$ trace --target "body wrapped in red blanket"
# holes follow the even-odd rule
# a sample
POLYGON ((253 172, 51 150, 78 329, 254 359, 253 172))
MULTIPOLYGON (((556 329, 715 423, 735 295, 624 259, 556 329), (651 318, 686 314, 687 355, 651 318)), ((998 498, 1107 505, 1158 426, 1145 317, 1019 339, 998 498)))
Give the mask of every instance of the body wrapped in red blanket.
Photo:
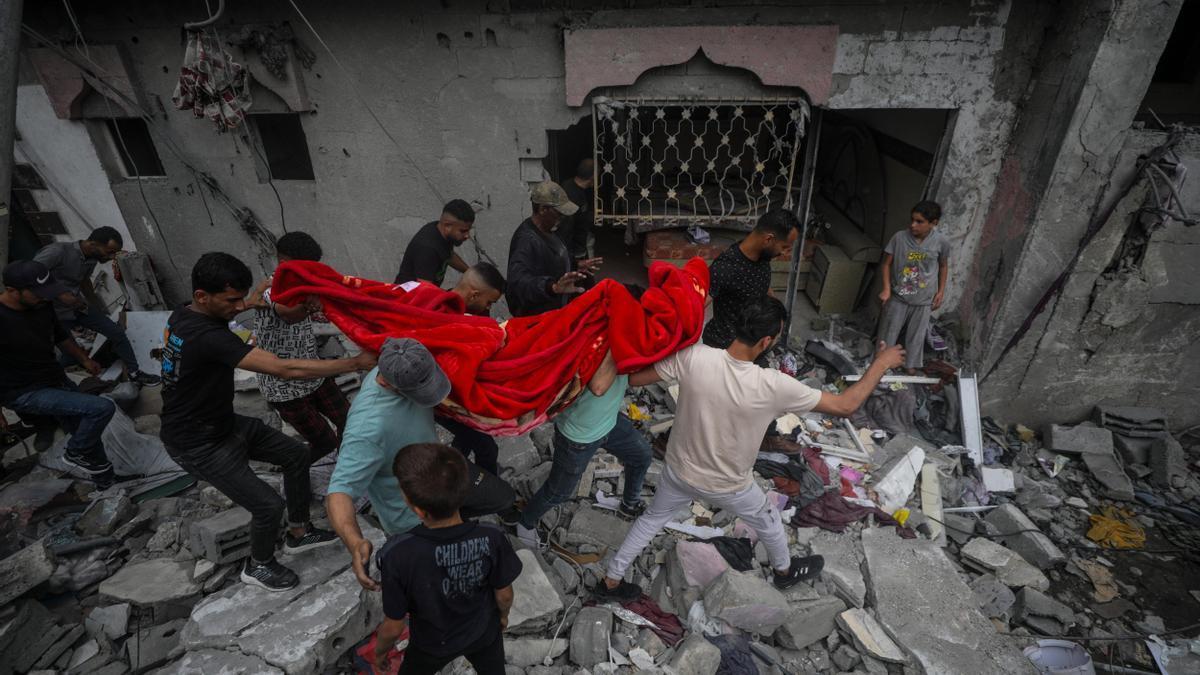
POLYGON ((569 404, 592 377, 609 348, 621 373, 634 372, 694 343, 701 335, 709 283, 708 267, 697 257, 680 269, 658 261, 649 268, 650 287, 638 300, 614 280, 603 280, 561 309, 498 324, 493 318, 465 315, 462 300, 456 295, 425 283, 408 293, 396 285, 343 275, 318 262, 296 261, 282 263, 275 274, 271 297, 277 302, 292 305, 310 295, 319 298, 329 319, 359 346, 376 351, 388 337, 411 337, 425 344, 452 382, 452 391, 439 410, 475 428, 497 435, 517 435, 541 424, 569 404))

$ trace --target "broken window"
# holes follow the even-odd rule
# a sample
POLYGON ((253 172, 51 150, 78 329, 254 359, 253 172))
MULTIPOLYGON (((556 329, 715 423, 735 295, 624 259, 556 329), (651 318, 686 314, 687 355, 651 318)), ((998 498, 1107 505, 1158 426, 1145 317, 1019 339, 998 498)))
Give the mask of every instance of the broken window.
POLYGON ((104 121, 111 139, 112 144, 121 161, 121 166, 126 178, 166 176, 146 123, 142 118, 109 118, 104 121))
POLYGON ((299 114, 294 113, 249 114, 257 141, 254 149, 256 157, 269 174, 262 177, 266 180, 315 180, 306 138, 299 114))
POLYGON ((1180 123, 1191 125, 1200 125, 1200 33, 1195 28, 1200 22, 1200 0, 1186 0, 1181 8, 1170 36, 1157 64, 1150 84, 1144 97, 1136 120, 1157 128, 1159 119, 1165 124, 1180 123))

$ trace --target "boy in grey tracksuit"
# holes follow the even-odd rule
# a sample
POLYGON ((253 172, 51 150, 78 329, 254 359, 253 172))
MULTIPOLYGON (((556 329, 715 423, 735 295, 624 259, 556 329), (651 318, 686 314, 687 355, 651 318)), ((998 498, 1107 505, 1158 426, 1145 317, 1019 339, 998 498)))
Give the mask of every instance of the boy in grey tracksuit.
POLYGON ((941 207, 934 201, 922 201, 913 207, 909 227, 895 234, 887 245, 882 263, 882 291, 879 296, 883 304, 878 338, 889 345, 895 345, 903 333, 903 345, 907 354, 905 366, 908 373, 913 374, 924 365, 923 352, 931 311, 939 308, 943 301, 948 276, 949 240, 935 230, 941 215, 941 207))

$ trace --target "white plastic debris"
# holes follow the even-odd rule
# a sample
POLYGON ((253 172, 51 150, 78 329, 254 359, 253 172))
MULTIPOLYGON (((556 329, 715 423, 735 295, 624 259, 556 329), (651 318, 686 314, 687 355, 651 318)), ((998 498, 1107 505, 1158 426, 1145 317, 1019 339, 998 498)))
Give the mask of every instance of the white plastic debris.
POLYGON ((896 463, 874 487, 879 500, 881 509, 890 514, 894 512, 905 504, 914 489, 916 479, 924 462, 925 452, 918 446, 914 446, 900 461, 896 463))

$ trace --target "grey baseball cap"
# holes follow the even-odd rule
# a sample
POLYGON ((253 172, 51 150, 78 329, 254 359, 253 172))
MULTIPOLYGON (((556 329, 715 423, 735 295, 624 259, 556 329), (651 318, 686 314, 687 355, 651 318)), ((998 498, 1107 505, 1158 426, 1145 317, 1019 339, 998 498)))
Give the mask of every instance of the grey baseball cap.
POLYGON ((378 371, 390 385, 397 391, 423 407, 433 407, 442 402, 451 392, 451 383, 427 348, 415 339, 407 338, 389 338, 383 344, 378 357, 378 371))

